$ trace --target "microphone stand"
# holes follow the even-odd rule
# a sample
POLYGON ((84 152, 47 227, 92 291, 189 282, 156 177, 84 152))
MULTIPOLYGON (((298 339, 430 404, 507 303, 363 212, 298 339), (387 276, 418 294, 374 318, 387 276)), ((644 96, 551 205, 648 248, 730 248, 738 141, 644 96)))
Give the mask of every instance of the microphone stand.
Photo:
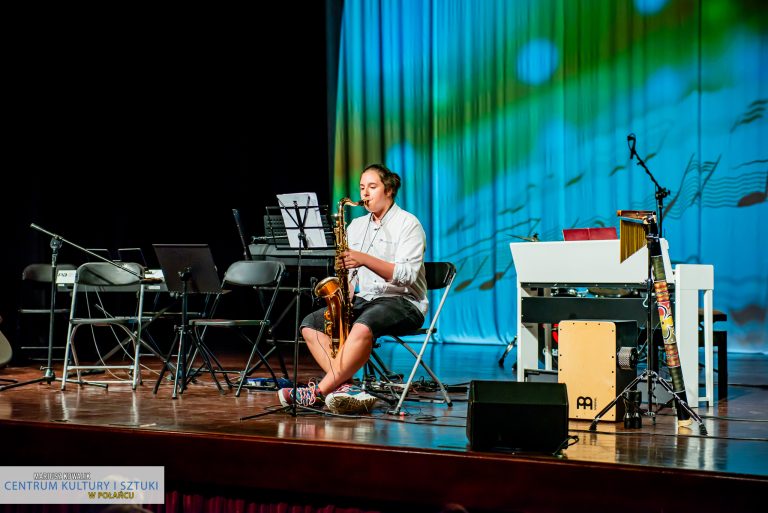
POLYGON ((234 209, 232 210, 238 232, 243 246, 244 254, 244 260, 253 260, 248 244, 246 242, 244 233, 238 209, 234 209))
POLYGON ((630 133, 627 137, 628 145, 630 152, 630 160, 632 160, 635 156, 637 160, 637 165, 642 167, 653 183, 655 187, 655 193, 657 216, 658 236, 663 238, 663 215, 664 217, 663 202, 664 198, 670 195, 670 190, 665 188, 660 185, 637 152, 636 149, 636 137, 634 133, 630 133))
MULTIPOLYGON (((653 386, 656 370, 653 360, 653 354, 655 350, 653 338, 653 309, 651 305, 651 299, 653 291, 653 281, 650 249, 653 238, 649 232, 647 245, 649 249, 648 260, 648 273, 646 287, 648 306, 648 313, 646 331, 647 373, 648 399, 648 411, 654 423, 656 419, 653 410, 653 386)), ((650 171, 643 160, 636 151, 636 136, 633 132, 627 136, 628 145, 630 152, 630 160, 637 159, 637 165, 642 167, 653 183, 655 187, 656 211, 657 245, 663 234, 663 199, 669 195, 670 191, 661 186, 650 171)), ((595 418, 600 418, 600 414, 595 418)))
POLYGON ((73 380, 67 380, 67 376, 56 378, 52 365, 54 326, 57 285, 57 268, 58 252, 64 242, 98 259, 111 264, 142 279, 141 275, 93 252, 67 240, 33 223, 30 227, 50 236, 51 258, 51 278, 49 323, 48 348, 46 366, 42 368, 44 376, 24 382, 1 386, 0 391, 36 383, 45 383, 49 385, 56 381, 65 381, 85 385, 98 386, 106 388, 104 384, 73 380))

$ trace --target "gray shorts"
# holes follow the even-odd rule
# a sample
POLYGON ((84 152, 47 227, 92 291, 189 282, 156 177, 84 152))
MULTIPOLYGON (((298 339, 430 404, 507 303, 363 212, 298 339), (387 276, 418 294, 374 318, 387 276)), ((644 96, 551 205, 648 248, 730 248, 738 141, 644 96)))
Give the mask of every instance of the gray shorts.
MULTIPOLYGON (((403 297, 380 297, 369 301, 356 296, 353 305, 353 323, 360 323, 365 325, 372 331, 374 340, 384 335, 402 335, 421 328, 424 322, 424 316, 415 305, 403 297)), ((325 307, 313 312, 304 318, 301 324, 301 328, 308 327, 322 332, 324 328, 324 317, 325 307)))

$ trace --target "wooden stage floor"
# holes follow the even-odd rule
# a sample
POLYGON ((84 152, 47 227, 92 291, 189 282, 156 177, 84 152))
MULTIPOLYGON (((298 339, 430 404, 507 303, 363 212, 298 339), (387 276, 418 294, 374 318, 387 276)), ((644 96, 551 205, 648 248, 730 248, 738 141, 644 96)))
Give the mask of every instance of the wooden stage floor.
MULTIPOLYGON (((246 421, 240 419, 278 406, 274 391, 246 391, 237 399, 232 391, 221 396, 208 375, 203 375, 177 399, 171 399, 172 384, 164 382, 155 396, 152 391, 160 361, 144 357, 143 385, 134 393, 129 385, 110 385, 108 390, 71 384, 62 392, 59 384, 32 384, 0 392, 0 438, 4 445, 2 465, 165 465, 167 488, 194 490, 210 495, 269 496, 291 503, 329 503, 386 511, 441 511, 442 505, 458 502, 471 513, 486 511, 693 511, 763 511, 768 480, 768 356, 731 354, 729 358, 730 395, 712 407, 698 407, 709 436, 698 436, 698 430, 678 429, 670 410, 662 410, 655 425, 646 417, 641 429, 624 430, 623 423, 601 422, 596 433, 588 432, 589 421, 569 421, 569 433, 579 439, 560 456, 471 452, 466 435, 467 392, 454 392, 455 406, 407 401, 407 416, 388 416, 384 403, 373 414, 353 418, 301 412, 295 417, 282 411, 246 421)), ((504 347, 436 344, 425 355, 443 381, 459 388, 473 380, 513 380, 514 351, 502 368, 497 363, 504 347)), ((404 349, 386 342, 378 352, 392 368, 403 372, 411 367, 404 349)), ((37 366, 0 369, 0 377, 23 381, 43 377, 37 366)), ((318 372, 302 352, 299 369, 299 381, 311 380, 318 372)), ((243 366, 245 355, 227 354, 223 358, 229 367, 243 366)))

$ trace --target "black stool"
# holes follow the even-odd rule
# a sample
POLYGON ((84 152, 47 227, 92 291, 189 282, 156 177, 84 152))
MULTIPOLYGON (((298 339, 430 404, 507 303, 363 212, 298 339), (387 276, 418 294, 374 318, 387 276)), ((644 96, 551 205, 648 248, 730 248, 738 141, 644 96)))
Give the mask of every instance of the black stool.
MULTIPOLYGON (((718 374, 717 379, 718 401, 727 399, 728 377, 727 350, 727 330, 717 330, 713 329, 713 347, 717 348, 717 369, 714 370, 718 374)), ((704 313, 703 308, 699 308, 698 314, 699 320, 699 329, 698 333, 699 347, 704 347, 704 313)), ((717 309, 713 309, 713 325, 719 321, 725 322, 728 318, 726 313, 717 309)))

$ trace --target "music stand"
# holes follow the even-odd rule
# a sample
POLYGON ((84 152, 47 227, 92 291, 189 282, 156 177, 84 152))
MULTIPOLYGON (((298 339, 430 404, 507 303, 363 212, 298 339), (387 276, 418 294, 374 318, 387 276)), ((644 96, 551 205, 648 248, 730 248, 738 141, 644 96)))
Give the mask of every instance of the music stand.
MULTIPOLYGON (((263 225, 265 235, 252 237, 253 244, 248 248, 254 260, 276 260, 283 261, 286 266, 294 264, 294 260, 297 253, 290 245, 285 223, 279 207, 267 206, 266 210, 267 214, 263 215, 263 225)), ((271 324, 271 330, 273 345, 264 355, 266 359, 277 350, 282 372, 288 380, 289 374, 285 367, 282 355, 278 348, 275 333, 278 328, 293 310, 301 294, 296 294, 290 301, 286 303, 281 312, 271 324)), ((325 239, 324 248, 334 248, 334 235, 328 219, 328 206, 319 206, 321 214, 321 221, 325 239)), ((318 280, 312 275, 309 280, 309 286, 300 286, 300 293, 309 293, 310 297, 318 280)), ((248 371, 250 372, 261 366, 263 362, 258 362, 248 371)), ((333 265, 325 269, 328 274, 333 273, 333 265)), ((321 258, 326 258, 328 250, 323 250, 321 258)), ((289 289, 293 292, 293 286, 289 289)))
MULTIPOLYGON (((288 408, 292 416, 296 417, 297 405, 296 396, 298 385, 298 369, 299 347, 300 310, 302 251, 307 248, 320 249, 333 249, 327 244, 322 221, 323 211, 327 215, 327 206, 319 207, 315 192, 277 195, 279 207, 266 206, 267 214, 272 220, 277 212, 281 215, 284 223, 287 237, 287 244, 282 237, 280 242, 275 234, 274 225, 270 224, 272 244, 278 249, 285 249, 289 248, 297 250, 297 283, 294 300, 296 304, 292 390, 292 404, 288 408)), ((259 417, 279 411, 285 411, 286 407, 279 409, 240 418, 241 421, 259 417)))
POLYGON ((166 371, 170 368, 169 361, 178 342, 177 363, 172 398, 177 399, 177 393, 183 393, 188 383, 187 355, 189 348, 186 339, 190 338, 195 348, 199 352, 220 392, 224 392, 214 372, 208 350, 189 328, 188 311, 188 294, 215 294, 221 292, 221 282, 208 244, 152 244, 163 272, 168 291, 180 294, 182 302, 182 317, 180 326, 176 326, 177 333, 161 370, 153 391, 156 394, 166 371))

